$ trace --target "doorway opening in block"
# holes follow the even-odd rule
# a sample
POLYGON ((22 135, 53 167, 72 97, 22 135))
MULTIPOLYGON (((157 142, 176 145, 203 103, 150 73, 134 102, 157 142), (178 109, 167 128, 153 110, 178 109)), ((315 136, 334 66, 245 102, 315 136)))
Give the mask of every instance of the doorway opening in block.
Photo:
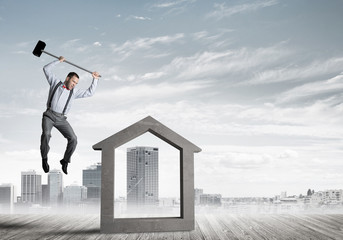
POLYGON ((142 218, 165 217, 181 217, 180 198, 180 150, 172 146, 149 132, 144 134, 115 149, 115 183, 114 196, 115 200, 114 209, 114 218, 142 218))

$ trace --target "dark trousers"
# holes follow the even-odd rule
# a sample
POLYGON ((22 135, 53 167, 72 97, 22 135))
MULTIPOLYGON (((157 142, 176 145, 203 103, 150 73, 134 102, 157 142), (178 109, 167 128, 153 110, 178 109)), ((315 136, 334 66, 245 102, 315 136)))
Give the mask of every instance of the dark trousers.
POLYGON ((43 113, 42 124, 41 147, 40 145, 41 155, 43 159, 47 159, 48 153, 50 149, 49 143, 51 136, 51 131, 54 126, 68 141, 63 160, 69 163, 72 155, 76 148, 77 142, 77 137, 74 132, 71 126, 67 121, 67 117, 61 114, 52 111, 48 109, 47 111, 43 113))

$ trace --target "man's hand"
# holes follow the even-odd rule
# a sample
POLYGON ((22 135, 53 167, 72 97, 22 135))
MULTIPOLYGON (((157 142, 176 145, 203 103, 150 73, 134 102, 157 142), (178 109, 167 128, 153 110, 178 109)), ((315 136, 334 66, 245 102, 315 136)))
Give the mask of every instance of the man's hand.
POLYGON ((97 72, 92 72, 92 74, 93 78, 98 79, 99 79, 100 74, 97 72))
POLYGON ((59 60, 61 62, 65 61, 65 59, 62 55, 61 57, 60 55, 59 60))

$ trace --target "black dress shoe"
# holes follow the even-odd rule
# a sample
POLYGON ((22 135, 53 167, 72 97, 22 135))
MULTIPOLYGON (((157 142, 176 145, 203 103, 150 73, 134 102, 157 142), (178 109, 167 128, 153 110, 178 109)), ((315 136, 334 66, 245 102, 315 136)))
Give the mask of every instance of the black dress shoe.
POLYGON ((47 161, 48 161, 47 157, 46 159, 42 159, 42 166, 45 173, 48 173, 49 171, 49 166, 47 161))
POLYGON ((62 166, 62 171, 66 174, 68 174, 67 171, 68 162, 64 161, 64 160, 63 158, 60 162, 62 166))

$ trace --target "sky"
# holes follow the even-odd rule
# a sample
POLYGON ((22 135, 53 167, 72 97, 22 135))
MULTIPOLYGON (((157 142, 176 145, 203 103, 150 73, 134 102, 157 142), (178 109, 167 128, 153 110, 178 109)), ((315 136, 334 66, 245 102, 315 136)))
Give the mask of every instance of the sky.
MULTIPOLYGON (((67 118, 78 137, 78 145, 64 178, 64 185, 82 184, 82 169, 101 161, 101 153, 92 149, 93 145, 147 116, 151 116, 201 148, 202 152, 195 154, 195 187, 203 189, 205 193, 220 193, 224 197, 272 197, 286 191, 288 195, 306 194, 307 190, 343 189, 343 43, 343 2, 339 0, 322 1, 312 0, 205 1, 201 0, 131 1, 93 1, 89 0, 61 1, 38 1, 0 0, 0 50, 1 54, 0 123, 0 183, 14 183, 20 196, 20 172, 33 169, 42 174, 43 184, 48 180, 41 167, 40 142, 42 114, 45 110, 49 86, 42 71, 42 67, 55 59, 45 54, 38 58, 31 53, 39 39, 47 43, 45 50, 92 71, 97 71, 102 75, 94 97, 74 101, 67 118)), ((137 145, 156 146, 160 148, 160 196, 174 196, 178 193, 179 163, 177 150, 160 140, 146 134, 115 151, 124 159, 126 148, 137 145)), ((57 130, 53 130, 49 158, 50 169, 60 168, 59 160, 63 157, 66 141, 57 130)), ((90 74, 62 62, 54 68, 54 72, 63 82, 68 72, 75 71, 80 74, 79 88, 87 88, 92 80, 90 74)), ((116 167, 116 195, 125 197, 125 160, 118 160, 116 167)))

